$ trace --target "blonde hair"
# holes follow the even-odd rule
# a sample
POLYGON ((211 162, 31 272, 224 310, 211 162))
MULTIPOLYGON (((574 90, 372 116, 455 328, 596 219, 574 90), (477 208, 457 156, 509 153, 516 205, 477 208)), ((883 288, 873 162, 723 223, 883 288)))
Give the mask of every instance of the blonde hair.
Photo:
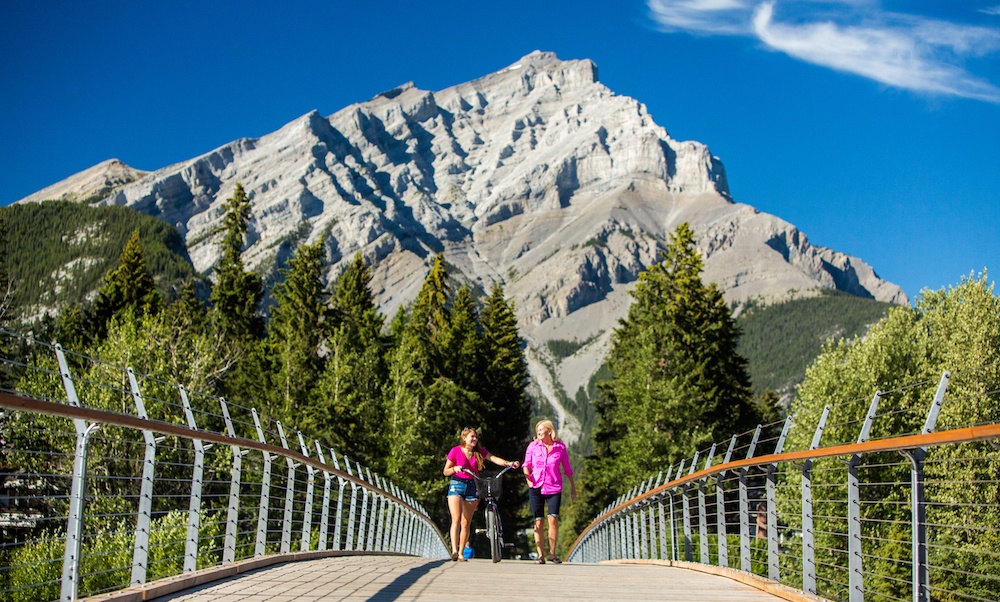
POLYGON ((539 427, 543 427, 550 432, 552 437, 553 441, 560 441, 557 434, 555 427, 552 421, 547 419, 545 419, 538 422, 535 427, 536 435, 539 427))
MULTIPOLYGON (((473 460, 475 463, 477 471, 482 471, 484 467, 484 459, 478 440, 473 449, 473 460)), ((467 427, 462 430, 460 437, 460 445, 464 445, 465 438, 470 433, 478 433, 476 429, 471 427, 467 427)))

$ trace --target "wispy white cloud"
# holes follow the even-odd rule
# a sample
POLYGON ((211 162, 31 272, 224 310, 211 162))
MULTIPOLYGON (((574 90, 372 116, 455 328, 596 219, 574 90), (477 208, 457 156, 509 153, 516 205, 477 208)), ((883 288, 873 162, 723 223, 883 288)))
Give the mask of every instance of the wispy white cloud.
POLYGON ((991 15, 1000 16, 1000 5, 997 6, 989 7, 981 9, 980 12, 991 15))
POLYGON ((991 82, 973 75, 962 66, 965 59, 990 55, 1000 50, 1000 29, 948 22, 919 15, 894 13, 883 10, 876 0, 813 0, 779 3, 775 0, 647 0, 651 15, 665 31, 682 31, 702 35, 741 35, 755 38, 771 49, 813 64, 862 76, 889 86, 925 93, 964 97, 1000 103, 1000 88, 991 82))

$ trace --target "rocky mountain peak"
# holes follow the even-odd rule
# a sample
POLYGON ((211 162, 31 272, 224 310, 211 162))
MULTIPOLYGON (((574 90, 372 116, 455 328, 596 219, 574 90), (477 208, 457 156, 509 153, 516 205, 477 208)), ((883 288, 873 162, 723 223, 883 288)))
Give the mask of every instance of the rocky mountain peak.
POLYGON ((135 169, 130 167, 118 159, 109 159, 57 183, 43 189, 16 202, 35 202, 45 200, 61 200, 82 201, 102 198, 111 192, 148 174, 148 172, 135 169))

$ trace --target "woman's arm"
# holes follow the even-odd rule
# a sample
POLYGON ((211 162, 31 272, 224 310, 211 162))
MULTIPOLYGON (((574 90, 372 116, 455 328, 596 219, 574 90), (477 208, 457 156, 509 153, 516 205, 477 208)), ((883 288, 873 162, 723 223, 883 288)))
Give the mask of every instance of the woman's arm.
POLYGON ((449 458, 446 462, 443 470, 443 474, 450 477, 451 476, 458 472, 458 468, 453 461, 449 458))
POLYGON ((497 465, 505 467, 508 466, 512 466, 516 468, 520 466, 519 462, 515 461, 509 461, 492 454, 487 457, 488 460, 497 465))

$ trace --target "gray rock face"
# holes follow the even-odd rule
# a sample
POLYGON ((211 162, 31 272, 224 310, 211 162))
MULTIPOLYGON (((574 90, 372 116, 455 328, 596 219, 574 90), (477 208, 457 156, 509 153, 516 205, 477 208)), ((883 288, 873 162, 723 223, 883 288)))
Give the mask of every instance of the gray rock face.
POLYGON ((487 290, 498 280, 514 299, 536 385, 557 409, 563 434, 571 441, 577 433, 573 419, 562 411, 552 391, 561 386, 571 397, 600 365, 617 319, 627 313, 628 293, 640 272, 657 260, 674 226, 687 220, 697 232, 706 267, 704 280, 717 283, 729 300, 774 299, 826 287, 894 303, 907 303, 905 292, 880 278, 862 260, 812 245, 793 225, 730 199, 724 168, 702 143, 674 141, 637 100, 615 94, 598 81, 596 66, 590 60, 562 61, 550 53, 534 52, 499 72, 437 92, 423 91, 408 83, 324 118, 314 111, 261 138, 237 140, 203 156, 153 172, 105 197, 101 203, 126 205, 174 224, 185 238, 196 268, 209 273, 218 257, 215 231, 224 216, 223 203, 240 181, 253 204, 246 264, 265 270, 283 262, 298 244, 323 239, 332 276, 358 251, 374 265, 376 297, 387 316, 415 297, 435 253, 442 252, 461 280, 487 290), (569 359, 549 357, 543 343, 553 339, 592 341, 569 359))

